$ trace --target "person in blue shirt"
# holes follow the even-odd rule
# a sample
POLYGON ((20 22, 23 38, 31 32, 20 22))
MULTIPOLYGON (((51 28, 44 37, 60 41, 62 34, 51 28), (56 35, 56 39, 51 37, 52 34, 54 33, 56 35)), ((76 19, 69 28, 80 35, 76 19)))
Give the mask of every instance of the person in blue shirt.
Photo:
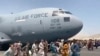
POLYGON ((79 41, 75 40, 73 40, 73 43, 71 47, 72 55, 73 56, 80 56, 80 50, 81 46, 79 41))
POLYGON ((52 56, 57 56, 57 49, 55 43, 56 42, 51 42, 50 47, 50 51, 51 49, 52 56))

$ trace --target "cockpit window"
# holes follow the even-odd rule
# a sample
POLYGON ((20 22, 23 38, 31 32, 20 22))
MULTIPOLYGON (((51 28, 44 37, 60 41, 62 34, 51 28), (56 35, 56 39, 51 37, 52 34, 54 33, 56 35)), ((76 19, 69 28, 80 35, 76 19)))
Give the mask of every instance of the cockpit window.
POLYGON ((73 14, 71 12, 67 11, 64 12, 67 14, 73 14))
POLYGON ((58 16, 58 14, 64 14, 64 11, 53 11, 52 17, 53 16, 58 16))
POLYGON ((53 16, 58 16, 58 14, 72 14, 72 13, 68 11, 64 11, 60 10, 61 11, 53 11, 52 17, 53 16))
POLYGON ((53 11, 52 17, 53 16, 57 16, 58 12, 59 11, 53 11))
POLYGON ((64 14, 64 11, 59 11, 59 13, 64 14))
POLYGON ((70 17, 64 17, 64 22, 69 22, 70 21, 70 17))

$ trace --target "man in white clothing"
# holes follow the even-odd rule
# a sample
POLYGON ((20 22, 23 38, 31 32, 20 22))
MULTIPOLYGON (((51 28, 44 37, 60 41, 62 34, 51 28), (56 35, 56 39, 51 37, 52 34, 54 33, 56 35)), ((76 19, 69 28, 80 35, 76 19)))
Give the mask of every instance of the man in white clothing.
POLYGON ((12 44, 10 44, 10 46, 8 50, 4 53, 4 56, 14 56, 14 45, 12 44))
POLYGON ((42 39, 41 42, 39 44, 39 52, 38 52, 40 56, 44 56, 44 41, 42 39))
POLYGON ((38 47, 37 46, 35 42, 34 42, 32 46, 32 56, 37 56, 38 47))

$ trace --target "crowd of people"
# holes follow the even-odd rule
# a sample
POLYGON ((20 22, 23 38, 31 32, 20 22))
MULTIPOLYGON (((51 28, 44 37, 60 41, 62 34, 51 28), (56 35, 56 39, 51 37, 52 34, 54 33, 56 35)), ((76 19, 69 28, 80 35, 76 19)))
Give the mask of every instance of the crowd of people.
POLYGON ((58 40, 54 42, 52 42, 48 44, 48 41, 44 40, 39 41, 41 42, 34 41, 32 44, 32 46, 28 41, 24 46, 21 42, 21 41, 16 42, 9 45, 11 46, 9 48, 6 52, 5 50, 4 56, 48 56, 48 52, 52 54, 52 56, 58 56, 60 54, 62 56, 80 56, 80 54, 81 48, 85 47, 89 50, 93 50, 94 45, 97 49, 98 48, 98 44, 100 41, 94 40, 96 41, 91 40, 87 41, 86 40, 82 41, 80 40, 66 41, 62 40, 64 39, 60 40, 61 39, 58 40))

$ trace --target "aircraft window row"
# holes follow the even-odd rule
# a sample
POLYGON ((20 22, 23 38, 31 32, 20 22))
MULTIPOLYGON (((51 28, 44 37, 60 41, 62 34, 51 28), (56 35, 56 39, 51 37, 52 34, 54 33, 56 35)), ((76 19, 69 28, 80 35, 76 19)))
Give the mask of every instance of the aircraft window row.
POLYGON ((70 17, 64 17, 64 22, 69 22, 70 21, 70 17))
POLYGON ((73 14, 71 12, 67 11, 59 11, 59 13, 64 14, 73 14))
POLYGON ((62 11, 59 11, 59 13, 64 14, 66 12, 62 11))
POLYGON ((53 16, 58 16, 57 13, 58 15, 58 11, 53 11, 52 17, 53 16))
POLYGON ((53 11, 52 17, 53 16, 58 16, 59 12, 61 14, 73 14, 71 12, 67 11, 53 11))
POLYGON ((67 14, 73 14, 71 12, 67 11, 64 12, 67 14))

